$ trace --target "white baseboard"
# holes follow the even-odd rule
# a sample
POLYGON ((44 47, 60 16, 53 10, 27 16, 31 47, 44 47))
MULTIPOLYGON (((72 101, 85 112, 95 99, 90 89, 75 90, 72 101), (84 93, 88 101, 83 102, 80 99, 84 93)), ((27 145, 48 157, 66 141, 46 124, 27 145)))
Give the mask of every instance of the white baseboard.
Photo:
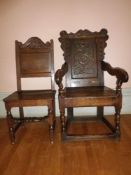
MULTIPOLYGON (((131 114, 131 88, 126 88, 122 90, 123 94, 123 102, 121 114, 131 114)), ((24 108, 24 111, 25 115, 29 117, 30 116, 34 116, 32 117, 47 115, 47 107, 28 107, 24 108)), ((75 115, 80 115, 78 114, 85 115, 94 115, 96 112, 96 108, 89 107, 91 108, 83 108, 75 109, 75 115)), ((11 93, 4 92, 0 92, 0 118, 2 118, 6 116, 6 113, 4 105, 3 98, 4 98, 10 94, 11 93)), ((112 107, 105 107, 104 110, 105 115, 112 115, 110 114, 114 113, 114 108, 112 107)), ((55 98, 56 104, 56 115, 59 116, 58 100, 57 96, 58 97, 56 93, 56 100, 55 98)), ((17 117, 18 115, 19 117, 18 110, 19 109, 16 108, 12 109, 12 111, 13 115, 17 117)))

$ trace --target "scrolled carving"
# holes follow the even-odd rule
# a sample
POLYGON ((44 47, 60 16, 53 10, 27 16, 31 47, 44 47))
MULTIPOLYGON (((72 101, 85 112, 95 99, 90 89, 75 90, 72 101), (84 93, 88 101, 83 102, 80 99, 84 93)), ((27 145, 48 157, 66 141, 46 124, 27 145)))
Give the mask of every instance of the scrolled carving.
POLYGON ((63 81, 62 83, 64 75, 66 74, 68 70, 68 66, 66 62, 62 65, 61 69, 58 69, 55 74, 55 81, 56 83, 59 87, 59 91, 62 91, 63 89, 63 81))
POLYGON ((106 46, 106 42, 108 38, 107 31, 106 29, 103 29, 98 32, 92 32, 88 30, 79 30, 75 33, 68 33, 65 31, 61 31, 59 40, 61 44, 61 47, 63 51, 64 60, 68 65, 68 73, 66 77, 69 81, 67 81, 68 86, 76 86, 76 84, 81 87, 81 84, 88 85, 89 81, 94 83, 89 83, 94 85, 103 84, 103 72, 101 71, 101 67, 100 63, 104 58, 104 50, 106 46), (79 83, 76 79, 80 79, 79 83), (86 82, 85 80, 87 80, 87 84, 86 82))
POLYGON ((108 63, 104 61, 102 61, 101 64, 102 64, 102 68, 103 70, 108 72, 110 75, 115 76, 116 76, 117 79, 116 84, 116 90, 121 90, 121 87, 124 82, 128 82, 129 77, 127 72, 123 69, 118 67, 115 68, 113 67, 108 63))
POLYGON ((106 46, 106 40, 108 39, 107 30, 105 29, 101 29, 100 32, 92 32, 86 29, 87 30, 79 30, 75 33, 67 33, 66 31, 62 31, 60 32, 60 36, 59 40, 61 44, 61 47, 64 52, 63 54, 65 61, 67 60, 70 55, 69 53, 70 53, 71 46, 72 40, 78 39, 82 38, 80 39, 88 40, 92 38, 92 39, 94 38, 96 42, 97 46, 98 45, 97 49, 98 53, 98 59, 103 60, 104 58, 104 49, 106 46))
POLYGON ((79 38, 94 37, 105 37, 105 35, 108 40, 107 30, 105 29, 101 29, 100 32, 92 32, 86 29, 84 30, 79 29, 81 30, 79 30, 75 33, 70 32, 72 33, 68 33, 65 31, 61 31, 60 34, 60 38, 79 38))
POLYGON ((29 38, 24 44, 23 43, 21 47, 24 48, 34 48, 32 49, 37 48, 47 48, 51 46, 51 43, 49 42, 44 43, 42 40, 37 37, 33 37, 29 38))

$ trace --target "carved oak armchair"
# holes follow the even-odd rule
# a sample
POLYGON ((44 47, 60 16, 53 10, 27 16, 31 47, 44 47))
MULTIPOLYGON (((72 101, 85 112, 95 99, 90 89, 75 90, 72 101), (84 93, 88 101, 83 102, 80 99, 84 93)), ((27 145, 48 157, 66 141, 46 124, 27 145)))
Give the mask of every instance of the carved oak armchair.
POLYGON ((126 71, 120 68, 114 68, 108 63, 104 62, 104 50, 106 46, 106 42, 108 38, 107 31, 106 29, 103 29, 99 32, 93 32, 86 30, 80 30, 75 33, 68 33, 65 31, 61 31, 59 40, 61 44, 61 47, 64 53, 64 58, 65 62, 60 69, 57 70, 55 74, 55 80, 59 88, 59 104, 61 124, 62 140, 77 140, 100 139, 108 137, 115 137, 115 138, 120 136, 120 113, 122 106, 122 93, 121 88, 123 83, 128 81, 128 75, 126 71), (92 121, 99 123, 103 123, 107 128, 108 126, 109 131, 101 134, 83 133, 69 132, 72 122, 81 121, 83 122, 92 121), (97 113, 95 117, 74 117, 73 109, 79 107, 96 107, 97 113), (109 88, 104 85, 104 71, 106 71, 111 75, 116 77, 116 89, 114 90, 109 88), (112 124, 104 115, 104 106, 114 106, 115 110, 114 121, 112 124), (65 88, 63 82, 63 78, 65 75, 65 88), (67 109, 67 117, 65 117, 65 109, 67 109))

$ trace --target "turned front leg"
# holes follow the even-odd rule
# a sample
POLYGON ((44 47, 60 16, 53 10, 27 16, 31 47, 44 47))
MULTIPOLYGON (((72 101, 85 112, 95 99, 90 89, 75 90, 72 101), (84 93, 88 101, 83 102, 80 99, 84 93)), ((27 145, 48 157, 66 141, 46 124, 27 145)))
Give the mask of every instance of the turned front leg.
POLYGON ((121 108, 116 106, 115 109, 115 127, 116 133, 119 137, 120 135, 120 114, 121 108))
POLYGON ((63 133, 65 130, 65 110, 66 109, 62 108, 60 110, 60 115, 61 125, 61 129, 63 133))
POLYGON ((55 110, 54 101, 52 101, 51 105, 48 106, 48 117, 49 129, 50 137, 50 141, 53 145, 54 140, 54 136, 55 122, 55 110))
POLYGON ((6 108, 7 116, 7 121, 9 132, 9 136, 12 144, 16 143, 15 142, 15 135, 14 126, 14 122, 11 112, 11 108, 6 108))

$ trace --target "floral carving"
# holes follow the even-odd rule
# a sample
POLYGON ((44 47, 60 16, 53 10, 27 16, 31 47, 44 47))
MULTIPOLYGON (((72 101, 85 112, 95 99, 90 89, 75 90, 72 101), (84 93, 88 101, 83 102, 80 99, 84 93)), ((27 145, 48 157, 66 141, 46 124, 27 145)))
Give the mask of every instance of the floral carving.
POLYGON ((73 45, 72 54, 71 58, 72 56, 72 77, 75 78, 80 78, 82 75, 82 78, 86 78, 92 76, 94 76, 94 72, 95 70, 95 75, 96 77, 96 73, 95 69, 97 69, 95 62, 96 62, 96 58, 94 54, 94 51, 95 49, 92 44, 92 40, 91 42, 84 40, 79 40, 81 41, 76 41, 72 43, 73 45))
POLYGON ((71 70, 72 78, 86 78, 97 77, 98 70, 97 69, 97 64, 104 59, 104 49, 106 46, 106 40, 108 39, 107 30, 105 29, 103 29, 99 32, 92 32, 88 30, 79 30, 78 32, 74 33, 67 33, 66 31, 62 31, 60 34, 60 36, 59 40, 61 43, 61 47, 64 52, 64 58, 67 63, 69 62, 73 63, 71 65, 71 70))

